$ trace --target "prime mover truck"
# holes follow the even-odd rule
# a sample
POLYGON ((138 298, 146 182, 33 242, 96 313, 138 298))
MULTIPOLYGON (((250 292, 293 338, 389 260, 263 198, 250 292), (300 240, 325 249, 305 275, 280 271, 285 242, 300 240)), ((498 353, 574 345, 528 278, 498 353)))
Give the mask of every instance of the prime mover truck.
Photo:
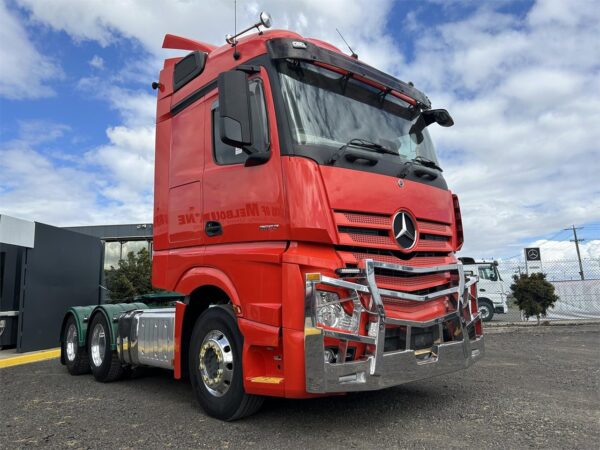
POLYGON ((495 313, 504 314, 508 312, 508 297, 511 292, 510 288, 510 284, 503 280, 498 270, 498 261, 489 262, 481 261, 476 261, 472 258, 468 257, 461 257, 458 259, 462 262, 465 273, 478 275, 478 281, 477 285, 478 293, 478 310, 483 321, 487 322, 491 321, 495 313))
POLYGON ((254 34, 230 36, 221 47, 167 34, 162 47, 189 51, 188 56, 166 59, 158 81, 152 84, 157 91, 152 282, 155 287, 179 293, 182 299, 166 307, 143 302, 74 307, 67 312, 62 327, 62 361, 73 375, 91 371, 99 382, 115 381, 137 367, 151 366, 172 370, 175 378, 189 377, 195 396, 208 415, 231 421, 256 412, 265 396, 304 398, 383 388, 464 369, 483 357, 484 341, 477 301, 476 275, 468 276, 454 254, 464 244, 459 199, 447 188, 427 126, 454 124, 448 111, 431 108, 430 100, 413 86, 368 65, 325 42, 282 30, 269 31, 270 17, 264 12, 254 34))

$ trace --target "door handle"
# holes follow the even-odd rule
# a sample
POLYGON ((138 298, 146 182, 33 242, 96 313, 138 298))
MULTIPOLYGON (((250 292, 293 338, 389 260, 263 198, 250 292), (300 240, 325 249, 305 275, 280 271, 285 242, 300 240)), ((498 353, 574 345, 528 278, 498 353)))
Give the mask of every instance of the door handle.
POLYGON ((222 235, 223 231, 220 222, 212 221, 208 221, 205 226, 205 233, 210 237, 219 236, 217 235, 222 235))
POLYGON ((482 292, 485 292, 486 290, 482 288, 478 289, 482 292))

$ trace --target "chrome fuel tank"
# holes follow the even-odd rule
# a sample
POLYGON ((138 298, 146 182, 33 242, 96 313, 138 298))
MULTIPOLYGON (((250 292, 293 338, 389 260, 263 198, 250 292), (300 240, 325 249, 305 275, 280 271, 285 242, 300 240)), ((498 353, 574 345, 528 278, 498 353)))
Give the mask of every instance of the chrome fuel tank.
POLYGON ((134 366, 148 366, 173 369, 174 347, 175 308, 163 308, 159 309, 135 310, 126 313, 119 317, 118 321, 117 350, 122 363, 134 366))

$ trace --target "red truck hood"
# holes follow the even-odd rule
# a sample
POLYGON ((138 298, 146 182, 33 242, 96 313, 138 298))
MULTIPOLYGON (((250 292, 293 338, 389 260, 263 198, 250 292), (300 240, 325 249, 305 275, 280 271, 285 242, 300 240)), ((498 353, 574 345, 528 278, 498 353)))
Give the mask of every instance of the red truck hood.
POLYGON ((331 208, 335 211, 352 211, 376 214, 392 215, 400 209, 407 210, 416 218, 428 221, 451 224, 453 220, 452 196, 450 191, 430 186, 425 184, 372 173, 327 166, 319 166, 331 208))

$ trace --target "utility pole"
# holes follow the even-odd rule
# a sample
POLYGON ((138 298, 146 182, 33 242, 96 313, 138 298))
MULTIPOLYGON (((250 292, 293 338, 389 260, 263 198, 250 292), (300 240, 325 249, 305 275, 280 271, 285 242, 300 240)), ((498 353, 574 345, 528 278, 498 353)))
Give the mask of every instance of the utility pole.
POLYGON ((581 259, 579 246, 579 242, 586 240, 584 239, 578 239, 576 230, 581 229, 582 229, 582 227, 576 228, 574 224, 571 228, 567 228, 564 230, 571 230, 573 231, 574 239, 570 240, 571 242, 575 242, 576 249, 578 260, 580 271, 581 280, 585 280, 584 275, 582 263, 581 259))

